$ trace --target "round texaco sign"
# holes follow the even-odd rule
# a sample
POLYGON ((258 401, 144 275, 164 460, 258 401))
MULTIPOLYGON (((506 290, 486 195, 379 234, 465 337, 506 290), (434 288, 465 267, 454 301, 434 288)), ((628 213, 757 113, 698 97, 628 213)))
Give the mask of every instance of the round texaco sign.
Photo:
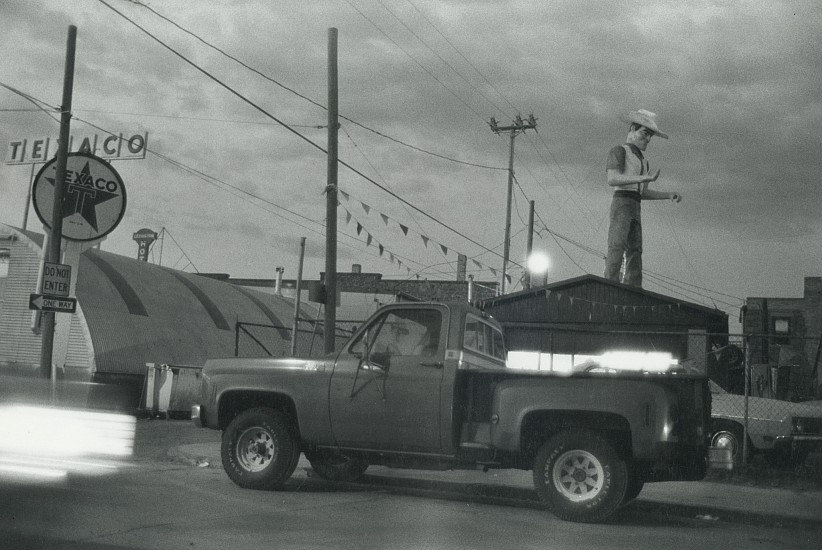
MULTIPOLYGON (((62 238, 78 241, 90 241, 102 238, 113 230, 122 220, 126 206, 126 190, 120 176, 108 162, 90 153, 68 153, 62 209, 63 223, 62 238)), ((35 178, 32 195, 35 211, 44 225, 51 229, 53 217, 53 207, 56 172, 56 157, 44 165, 35 178)))

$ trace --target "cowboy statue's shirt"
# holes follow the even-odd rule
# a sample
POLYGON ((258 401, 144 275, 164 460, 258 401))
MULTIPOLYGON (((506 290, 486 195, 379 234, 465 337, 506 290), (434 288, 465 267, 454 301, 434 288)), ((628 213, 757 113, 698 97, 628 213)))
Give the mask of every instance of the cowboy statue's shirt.
MULTIPOLYGON (((609 154, 605 170, 614 169, 625 175, 635 175, 637 176, 649 173, 649 167, 648 162, 640 150, 633 144, 626 143, 626 144, 612 148, 609 154)), ((641 192, 641 184, 618 186, 613 187, 616 193, 621 190, 641 192)))

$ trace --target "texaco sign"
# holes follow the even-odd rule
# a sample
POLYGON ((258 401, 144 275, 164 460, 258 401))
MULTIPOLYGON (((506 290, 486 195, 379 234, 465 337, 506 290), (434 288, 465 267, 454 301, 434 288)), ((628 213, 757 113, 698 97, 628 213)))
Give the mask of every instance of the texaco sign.
MULTIPOLYGON (((62 204, 63 227, 62 234, 63 238, 76 241, 90 241, 102 238, 113 230, 120 222, 125 212, 126 204, 126 191, 120 176, 107 161, 87 153, 70 153, 67 157, 64 198, 62 204)), ((45 164, 36 176, 33 186, 32 198, 36 212, 41 221, 50 229, 52 224, 53 214, 54 187, 56 175, 56 158, 45 164)))

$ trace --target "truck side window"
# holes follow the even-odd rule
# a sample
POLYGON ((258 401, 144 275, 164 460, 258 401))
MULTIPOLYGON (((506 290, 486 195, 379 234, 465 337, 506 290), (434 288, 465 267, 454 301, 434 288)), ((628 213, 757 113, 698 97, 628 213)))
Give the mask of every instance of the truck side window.
POLYGON ((504 360, 506 355, 502 333, 491 325, 469 316, 466 321, 466 326, 464 336, 464 348, 475 351, 504 360))
POLYGON ((502 333, 497 330, 492 329, 493 333, 492 335, 493 341, 494 347, 493 345, 494 356, 502 360, 506 360, 506 352, 502 333))

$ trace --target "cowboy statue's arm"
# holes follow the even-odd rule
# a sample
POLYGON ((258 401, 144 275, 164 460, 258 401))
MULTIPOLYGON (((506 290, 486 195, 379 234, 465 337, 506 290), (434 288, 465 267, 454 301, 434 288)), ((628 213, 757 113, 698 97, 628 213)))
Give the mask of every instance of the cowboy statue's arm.
POLYGON ((636 175, 624 174, 617 169, 609 168, 606 172, 607 182, 609 186, 615 187, 619 187, 627 185, 646 184, 656 181, 660 174, 660 170, 658 170, 652 174, 636 175))
POLYGON ((647 189, 644 189, 641 194, 642 200, 671 200, 672 202, 679 203, 682 198, 681 194, 677 192, 666 192, 647 189))

